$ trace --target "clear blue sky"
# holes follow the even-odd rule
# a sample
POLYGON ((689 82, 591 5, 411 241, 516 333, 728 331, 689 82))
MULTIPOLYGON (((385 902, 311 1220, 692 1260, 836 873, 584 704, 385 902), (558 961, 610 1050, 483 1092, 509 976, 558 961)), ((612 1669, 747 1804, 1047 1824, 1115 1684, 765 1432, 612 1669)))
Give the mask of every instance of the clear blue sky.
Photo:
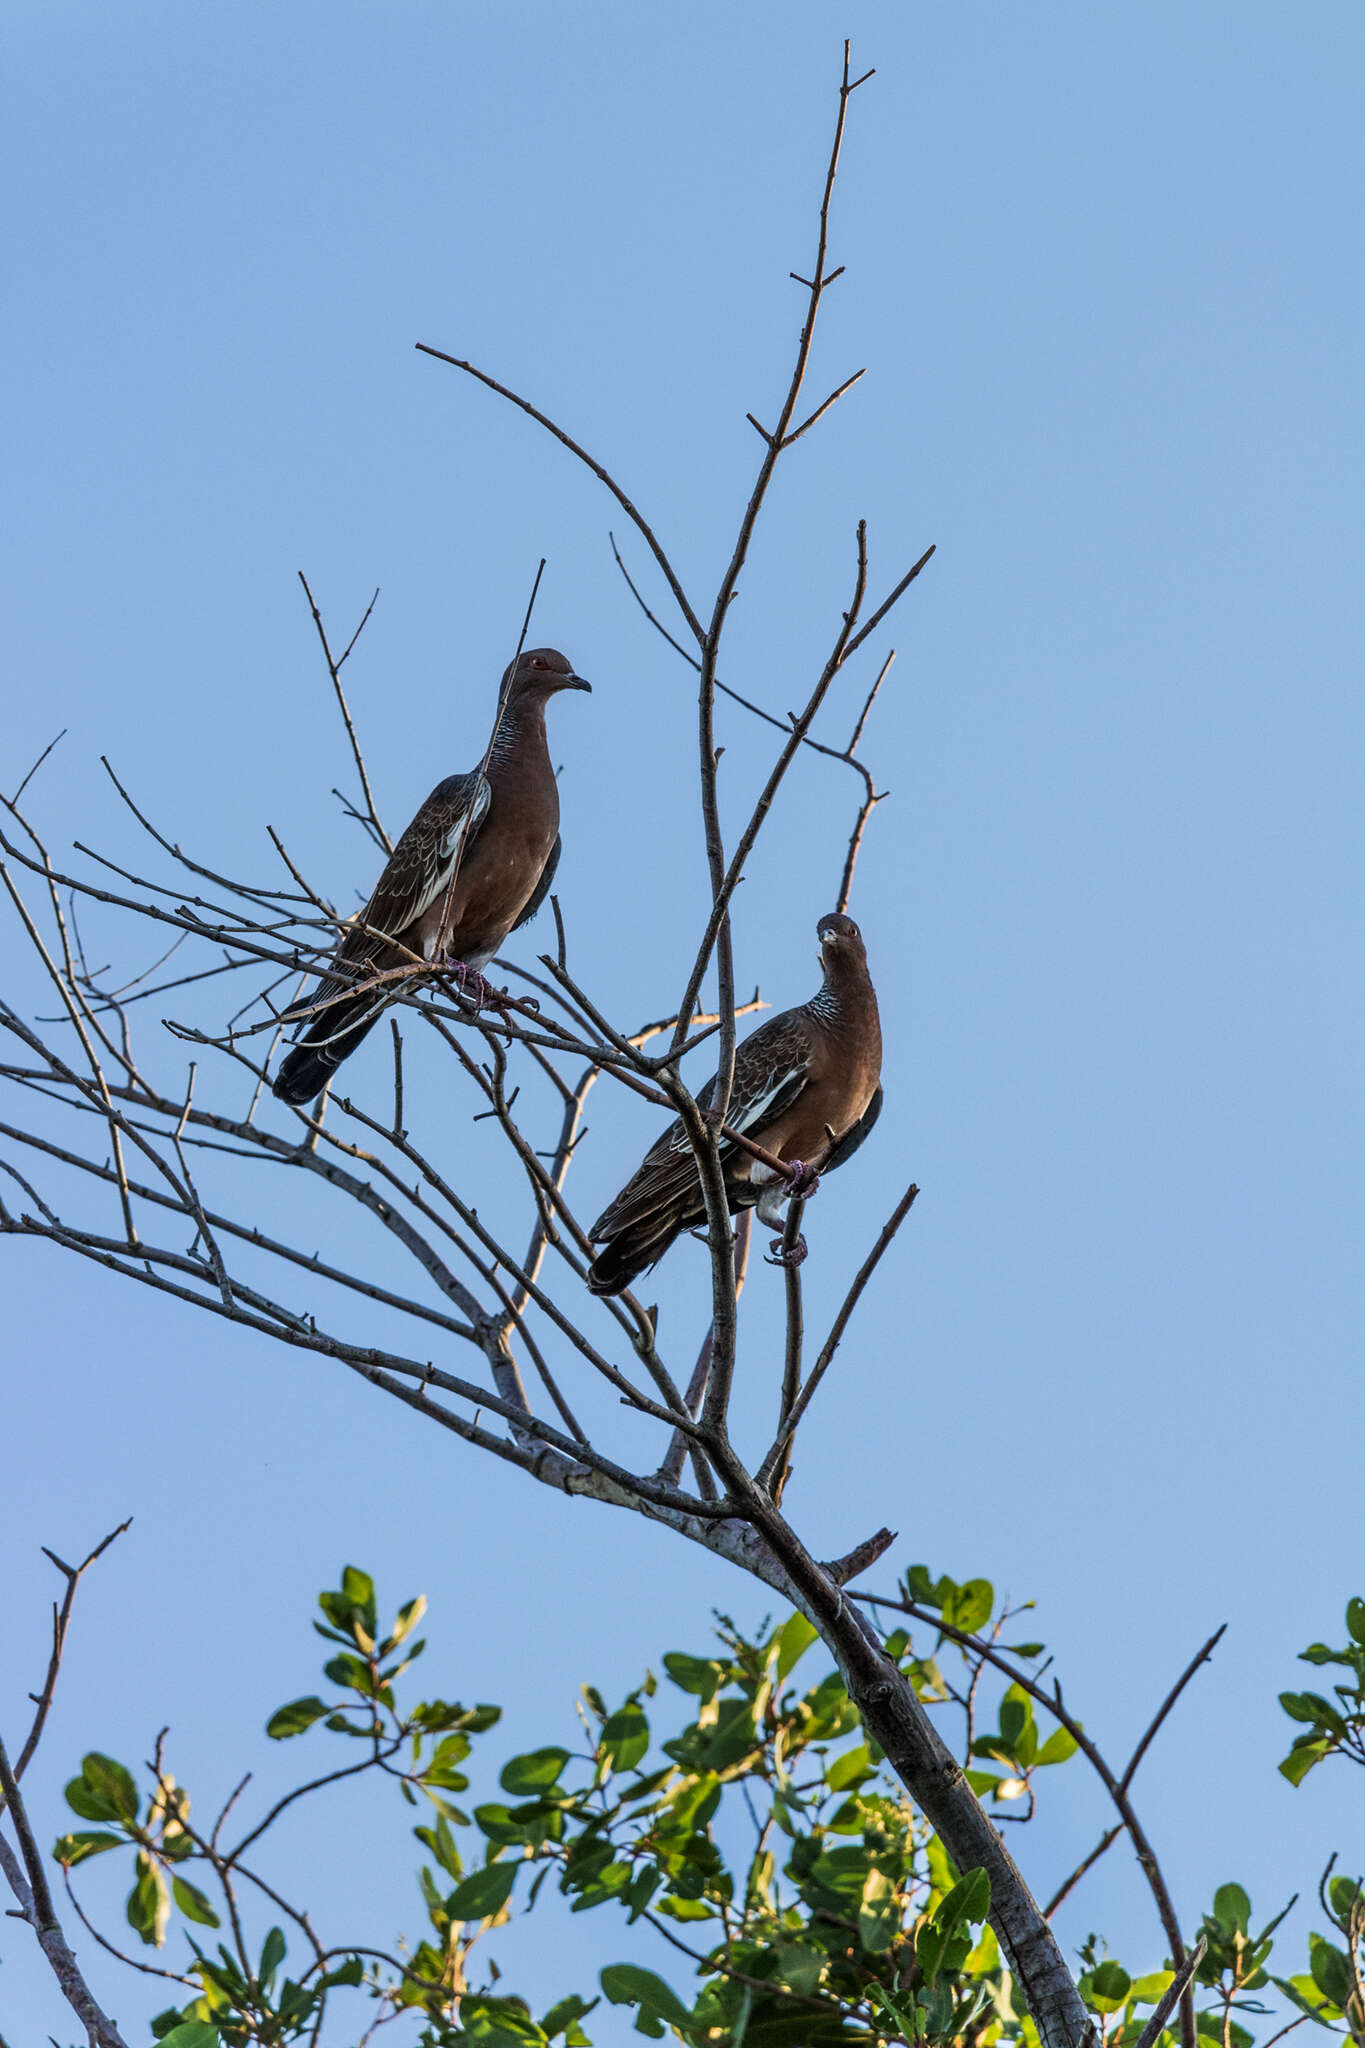
MULTIPOLYGON (((786 379, 844 32, 878 75, 856 102, 837 199, 834 258, 847 264, 820 331, 813 394, 866 363, 868 377, 789 461, 736 608, 728 677, 784 713, 820 658, 849 583, 853 523, 866 516, 878 589, 935 541, 934 564, 864 660, 900 650, 868 747, 893 798, 874 819, 855 896, 887 1018, 887 1111, 875 1140, 812 1211, 812 1322, 911 1174, 924 1192, 803 1448, 788 1506, 816 1549, 842 1550, 884 1519, 903 1533, 874 1585, 916 1558, 1035 1597, 1076 1710, 1119 1753, 1192 1649, 1222 1619, 1230 1635, 1137 1781, 1187 1926, 1230 1875, 1268 1912, 1361 1839, 1358 1787, 1274 1775, 1287 1731, 1274 1697, 1362 1581, 1360 907, 1363 23, 1356 5, 773 6, 90 8, 12 0, 4 32, 6 615, 5 789, 64 725, 34 802, 55 841, 132 847, 96 762, 106 751, 203 859, 265 874, 271 822, 330 889, 364 889, 372 864, 327 792, 348 769, 294 573, 305 568, 337 630, 383 593, 349 678, 383 810, 400 823, 439 773, 471 765, 537 558, 549 557, 536 627, 596 684, 552 715, 566 820, 560 887, 580 969, 629 1018, 667 1009, 702 893, 687 677, 633 609, 606 545, 616 512, 587 474, 493 397, 413 351, 418 339, 471 355, 555 413, 620 473, 703 595, 721 569, 759 448, 743 414, 770 415, 786 379)), ((509 1703, 508 1747, 569 1732, 576 1685, 622 1690, 666 1647, 701 1648, 713 1604, 757 1621, 761 1594, 664 1535, 536 1489, 330 1370, 13 1243, 3 1251, 7 1359, 0 1548, 9 1595, 3 1723, 12 1735, 45 1656, 46 1542, 71 1556, 130 1511, 136 1527, 90 1585, 33 1795, 44 1838, 64 1825, 58 1787, 91 1744, 139 1762, 162 1720, 204 1806, 234 1778, 268 1710, 316 1682, 305 1615, 345 1557, 368 1564, 389 1598, 432 1597, 432 1685, 509 1703)), ((784 1004, 812 989, 815 917, 833 901, 853 782, 813 761, 794 776, 738 906, 739 974, 784 1004)), ((322 1815, 288 1845, 325 1925, 417 1929, 404 1816, 395 1803, 322 1815)), ((1070 1946, 1099 1926, 1130 1959, 1159 1960, 1160 1938, 1121 1846, 1061 1929, 1070 1946)), ((600 1915, 524 1944, 522 1987, 549 2000, 628 1948, 600 1915)), ((1018 1851, 1044 1892, 1104 1825, 1076 1765, 1018 1851)), ((14 2048, 72 2027, 12 1923, 0 1972, 0 2029, 14 2048)), ((589 1208, 651 1135, 649 1117, 600 1091, 580 1182, 589 1208)), ((744 1415, 773 1408, 775 1275, 754 1279, 744 1415)), ((758 729, 725 714, 731 818, 762 769, 758 729)), ((694 1345, 688 1246, 660 1279, 666 1331, 694 1345)), ((484 1146, 456 1084, 433 1106, 448 1158, 484 1146)), ((163 2001, 111 1967, 95 1977, 131 2030, 163 2001)), ((822 728, 842 738, 865 678, 857 672, 822 728)))

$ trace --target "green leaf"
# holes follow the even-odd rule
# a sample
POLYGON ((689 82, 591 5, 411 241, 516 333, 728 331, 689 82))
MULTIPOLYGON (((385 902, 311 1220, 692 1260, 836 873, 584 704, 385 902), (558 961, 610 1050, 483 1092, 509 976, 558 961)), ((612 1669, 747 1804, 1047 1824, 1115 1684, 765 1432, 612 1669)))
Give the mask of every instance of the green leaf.
POLYGON ((383 1646, 382 1654, 386 1655, 399 1644, 404 1641, 426 1612, 427 1600, 425 1595, 419 1595, 399 1609, 393 1630, 383 1646))
POLYGON ((961 1923, 980 1924, 989 1914, 991 1893, 989 1877, 984 1869, 978 1868, 965 1873, 941 1901, 934 1918, 945 1935, 950 1935, 961 1923))
POLYGON ((743 1697, 721 1702, 714 1727, 706 1733, 704 1744, 704 1762, 709 1771, 719 1772, 726 1769, 755 1748, 757 1741, 753 1702, 743 1697))
POLYGON ((1316 1693, 1304 1693, 1299 1697, 1314 1709, 1316 1720, 1340 1738, 1347 1733, 1345 1721, 1335 1705, 1324 1696, 1316 1693))
POLYGON ((945 1577, 934 1580, 926 1565, 914 1564, 909 1567, 905 1576, 904 1585, 909 1598, 917 1604, 941 1609, 945 1599, 954 1589, 954 1581, 945 1577))
POLYGON ((717 1917, 716 1910, 703 1899, 692 1899, 669 1894, 659 1901, 656 1910, 667 1917, 684 1922, 712 1919, 717 1917))
POLYGON ((1157 2004, 1175 1979, 1172 1970, 1162 1970, 1147 1974, 1133 1981, 1131 1995, 1135 2002, 1152 2005, 1157 2004))
MULTIPOLYGON (((427 1847, 447 1874, 457 1880, 463 1875, 463 1867, 454 1837, 444 1818, 438 1817, 434 1830, 423 1825, 413 1829, 415 1837, 427 1847)), ((494 1810, 505 1815, 508 1809, 499 1808, 494 1810)))
POLYGON ((90 1752, 83 1758, 81 1776, 67 1784, 65 1797, 69 1806, 84 1818, 96 1820, 117 1820, 134 1824, 138 1818, 139 1804, 135 1782, 130 1772, 114 1759, 97 1752, 90 1752))
POLYGON ((802 1613, 794 1611, 774 1639, 778 1648, 776 1676, 779 1685, 783 1682, 805 1651, 817 1640, 818 1632, 802 1613))
POLYGON ((908 1996, 894 1998, 879 1985, 873 1982, 867 1985, 867 1995, 897 2026, 902 2041, 909 2043, 918 2043, 923 2036, 918 2016, 912 2003, 908 1996))
POLYGON ((942 1614, 945 1622, 965 1633, 974 1634, 989 1619, 994 1603, 993 1587, 989 1581, 978 1578, 954 1587, 943 1601, 942 1614))
POLYGON ((863 1782, 875 1774, 872 1766, 868 1749, 864 1743, 829 1761, 826 1768, 826 1783, 832 1791, 840 1791, 863 1782))
POLYGON ((569 1751, 556 1747, 547 1747, 512 1758, 501 1772, 499 1782, 502 1788, 516 1796, 527 1797, 543 1794, 556 1784, 561 1770, 569 1758, 569 1751))
POLYGON ((1349 1961, 1342 1951, 1315 1934, 1310 1934, 1310 1969, 1313 1981, 1319 1990, 1339 2008, 1344 2009, 1352 1994, 1353 1982, 1349 1961))
POLYGON ((1279 1702, 1283 1710, 1292 1718, 1299 1722, 1312 1723, 1317 1722, 1318 1716, 1312 1703, 1313 1696, 1286 1691, 1279 1694, 1279 1702))
POLYGON ((618 1964, 605 1967, 600 1974, 601 1989, 612 2004, 638 2005, 642 2016, 661 2018, 671 2024, 685 2028, 691 2025, 692 2013, 661 1978, 648 1970, 629 1964, 618 1964))
POLYGON ((193 1922, 210 1927, 218 1927, 221 1923, 205 1894, 195 1886, 177 1876, 172 1878, 172 1890, 175 1902, 183 1914, 193 1922))
POLYGON ((160 2036, 160 2048, 221 2048, 222 2038, 216 2026, 209 2022, 199 2020, 181 2021, 168 2033, 160 2036))
POLYGON ((170 1911, 169 1891, 161 1873, 144 1851, 137 1858, 137 1880, 128 1897, 125 1910, 128 1923, 139 1935, 145 1945, 159 1946, 163 1944, 170 1911))
POLYGON ((990 1772, 974 1770, 967 1770, 964 1775, 972 1790, 980 1797, 993 1794, 1002 1781, 999 1775, 990 1772))
POLYGON ((273 1739, 281 1740, 303 1733, 329 1712, 328 1705, 316 1696, 308 1696, 290 1702, 277 1709, 267 1722, 265 1732, 273 1739))
POLYGON ((470 1779, 456 1767, 470 1754, 470 1744, 467 1736, 459 1732, 445 1736, 438 1744, 421 1774, 423 1784, 458 1791, 466 1790, 470 1779))
POLYGON ((268 1985, 285 1958, 287 1951, 286 1941, 282 1930, 277 1926, 271 1926, 264 1940, 258 1970, 259 1982, 268 1985))
POLYGON ((1251 1902, 1245 1890, 1239 1884, 1229 1883, 1219 1887, 1214 1894, 1213 1907, 1213 1917, 1221 1927, 1230 1933, 1248 1934, 1251 1911, 1251 1902))
POLYGON ((1289 1980, 1276 1977, 1271 1979, 1296 2007, 1313 2018, 1315 2022, 1335 2032, 1331 2027, 1329 2015, 1335 2010, 1331 2002, 1324 2000, 1310 1976, 1303 1974, 1289 1980))
POLYGON ((1347 1628, 1351 1636, 1358 1644, 1365 1645, 1365 1599, 1354 1597, 1348 1601, 1345 1615, 1347 1628))
POLYGON ((618 1771, 632 1768, 647 1752, 650 1739, 649 1722, 638 1702, 630 1701, 610 1716, 603 1727, 598 1747, 599 1758, 604 1759, 610 1768, 618 1771))
POLYGON ((586 2000, 575 1994, 558 2001, 546 2014, 540 2023, 543 2032, 550 2039, 572 2027, 594 2009, 600 2000, 586 2000))
POLYGON ((1048 1766, 1062 1763, 1075 1754, 1078 1748, 1077 1740, 1068 1729, 1058 1727, 1048 1738, 1039 1750, 1035 1761, 1038 1766, 1048 1766))
POLYGON ((361 1569, 349 1565, 343 1568, 342 1581, 342 1593, 353 1606, 373 1612, 375 1600, 374 1585, 371 1577, 361 1569))
POLYGON ((926 1984, 932 1986, 937 1975, 949 1937, 934 1921, 926 1920, 917 1929, 914 1943, 916 1960, 926 1984))
POLYGON ((665 1653, 662 1661, 669 1676, 681 1690, 699 1696, 707 1703, 713 1698, 724 1676, 725 1667, 714 1660, 703 1660, 680 1653, 665 1653))
POLYGON ((324 1673, 334 1684, 356 1691, 366 1697, 372 1697, 373 1685, 368 1665, 360 1658, 347 1654, 332 1659, 324 1666, 324 1673))
POLYGON ((1026 1729, 1032 1721, 1032 1702, 1018 1685, 1011 1685, 1003 1696, 999 1711, 999 1726, 1001 1739, 1017 1752, 1017 1747, 1026 1729))
POLYGON ((1278 1766, 1279 1772, 1292 1784, 1297 1786, 1314 1766, 1329 1752, 1331 1745, 1327 1737, 1305 1742, 1297 1743, 1286 1758, 1278 1766))
POLYGON ((658 1867, 646 1864, 636 1872, 632 1881, 626 1889, 623 1902, 629 1905, 628 1924, 633 1924, 648 1907, 654 1894, 663 1880, 663 1873, 658 1867))
POLYGON ((126 1838, 105 1832, 84 1831, 61 1836, 53 1847, 54 1860, 65 1867, 70 1868, 111 1848, 125 1846, 126 1838))
POLYGON ((504 1861, 486 1866, 473 1872, 456 1886, 447 1903, 451 1918, 461 1920, 478 1920, 492 1917, 502 1910, 512 1892, 519 1864, 512 1861, 504 1861))
POLYGON ((777 1981, 799 1996, 809 1996, 817 1990, 830 1959, 823 1950, 798 1943, 778 1947, 773 1953, 777 1971, 777 1981))
POLYGON ((461 2000, 459 2036, 445 2035, 446 2040, 458 2039, 469 2048, 543 2048, 547 2038, 543 2031, 531 2018, 524 2002, 516 1998, 502 1998, 486 1993, 466 1996, 461 2000))
POLYGON ((1092 1973, 1090 1980, 1091 2002, 1104 2012, 1112 2012, 1121 2007, 1128 1999, 1132 1986, 1132 1981, 1127 1972, 1115 1961, 1111 1959, 1100 1963, 1092 1973))
POLYGON ((1362 1880, 1341 1877, 1332 1879, 1327 1891, 1332 1910, 1340 1923, 1346 1923, 1356 1902, 1362 1891, 1362 1880))
POLYGON ((901 1915, 892 1880, 882 1871, 874 1867, 869 1869, 863 1886, 858 1915, 859 1935, 865 1948, 872 1953, 880 1953, 890 1947, 900 1932, 901 1915))

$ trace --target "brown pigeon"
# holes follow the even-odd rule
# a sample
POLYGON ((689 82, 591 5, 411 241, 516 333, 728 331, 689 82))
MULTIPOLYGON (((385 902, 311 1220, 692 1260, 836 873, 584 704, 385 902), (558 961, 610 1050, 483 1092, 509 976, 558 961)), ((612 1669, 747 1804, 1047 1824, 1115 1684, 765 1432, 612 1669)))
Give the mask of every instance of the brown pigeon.
MULTIPOLYGON (((812 1192, 812 1177, 842 1164, 861 1145, 881 1112, 881 1040, 878 1008, 859 928, 849 917, 832 912, 817 924, 824 980, 812 1000, 762 1023, 737 1050, 727 1125, 801 1172, 797 1191, 812 1192)), ((704 1221, 705 1212, 694 1155, 681 1121, 675 1121, 652 1146, 638 1170, 594 1225, 589 1237, 604 1246, 589 1269, 589 1285, 596 1294, 618 1294, 658 1259, 678 1235, 704 1221)), ((731 1214, 756 1204, 761 1222, 780 1229, 782 1207, 794 1189, 790 1180, 722 1136, 720 1154, 731 1214)), ((703 1110, 711 1103, 713 1080, 696 1097, 703 1110)), ((793 1257, 805 1256, 799 1239, 793 1257)))
POLYGON ((482 970, 510 933, 534 916, 549 890, 560 854, 558 793, 546 740, 545 705, 550 696, 564 689, 591 690, 561 652, 546 648, 524 652, 502 677, 499 723, 483 775, 476 770, 447 777, 436 786, 402 834, 367 904, 341 941, 334 970, 307 997, 307 1016, 272 1085, 276 1096, 295 1107, 310 1102, 360 1042, 396 991, 393 983, 358 991, 357 985, 385 970, 424 961, 449 965, 483 997, 482 970))

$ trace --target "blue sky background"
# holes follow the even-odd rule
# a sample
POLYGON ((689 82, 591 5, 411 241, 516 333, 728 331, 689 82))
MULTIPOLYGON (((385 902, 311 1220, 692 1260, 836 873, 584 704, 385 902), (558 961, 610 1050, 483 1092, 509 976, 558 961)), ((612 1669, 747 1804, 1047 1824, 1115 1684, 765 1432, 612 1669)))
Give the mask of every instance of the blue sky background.
MULTIPOLYGON (((760 450, 744 413, 772 416, 789 372, 844 32, 878 75, 854 102, 832 244, 846 270, 821 320, 811 403, 861 364, 870 374, 784 466, 736 606, 724 673, 781 714, 805 692, 847 600, 855 520, 867 517, 878 593, 933 541, 938 556, 835 694, 820 732, 842 740, 881 654, 899 651, 866 745, 885 786, 854 892, 887 1020, 887 1111, 875 1140, 810 1213, 813 1326, 911 1174, 924 1194, 825 1392, 787 1502, 814 1549, 841 1551, 885 1519, 902 1537, 871 1586, 917 1559, 1034 1597, 1074 1708, 1120 1757, 1182 1663, 1220 1620, 1230 1633, 1137 1780, 1186 1927, 1232 1875, 1268 1917, 1338 1849, 1362 1861, 1360 1789, 1338 1770, 1294 1793, 1273 1771, 1289 1732, 1274 1698, 1362 1584, 1360 618, 1362 23, 1356 6, 720 7, 293 6, 252 13, 11 3, 4 32, 6 498, 7 791, 59 727, 70 731, 31 794, 54 842, 137 850, 97 764, 103 751, 199 858, 272 879, 266 824, 337 894, 368 888, 374 863, 327 791, 349 768, 294 573, 305 568, 338 635, 383 591, 347 679, 383 812, 400 825, 438 775, 474 762, 538 557, 548 556, 535 636, 565 648, 596 690, 553 709, 566 827, 560 890, 578 971, 628 1020, 675 1001, 703 899, 689 678, 633 608, 606 543, 621 517, 590 477, 518 415, 412 345, 469 353, 596 449, 650 514, 699 602, 715 588, 760 450)), ((39 1250, 4 1249, 6 1382, 0 1546, 9 1598, 3 1725, 12 1738, 46 1657, 47 1543, 71 1557, 130 1511, 137 1523, 88 1588, 32 1798, 43 1838, 65 1826, 58 1788, 88 1746, 140 1761, 160 1723, 202 1808, 262 1760, 255 1732, 274 1705, 316 1684, 307 1611, 345 1558, 368 1564, 387 1599, 432 1597, 431 1688, 509 1705, 491 1756, 570 1734, 577 1685, 624 1691, 665 1648, 703 1649, 713 1605, 756 1623, 761 1592, 660 1533, 535 1488, 332 1371, 39 1250)), ((808 757, 791 779, 737 905, 740 978, 786 1005, 814 986, 814 919, 832 903, 856 789, 847 772, 808 757)), ((404 1812, 362 1797, 305 1820, 280 1855, 335 1937, 418 1927, 404 1812)), ((631 1950, 601 1914, 505 1941, 517 1985, 543 2004, 631 1950)), ((1069 1948, 1098 1926, 1132 1963, 1160 1961, 1160 1934, 1122 1845, 1058 1922, 1069 1948)), ((1044 1894, 1106 1824, 1076 1764, 1015 1850, 1044 1894)), ((21 1928, 0 1946, 0 2031, 13 2047, 73 2031, 21 1928)), ((421 1068, 430 1128, 493 1205, 512 1198, 459 1080, 421 1068)), ((578 1178, 591 1212, 650 1138, 649 1112, 599 1088, 578 1178)), ((756 1436, 776 1403, 777 1276, 760 1270, 750 1287, 739 1426, 756 1436)), ((664 1337, 682 1359, 701 1336, 689 1245, 658 1276, 664 1337)), ((763 729, 723 712, 731 829, 766 769, 763 729)), ((91 1961, 131 2040, 163 1995, 91 1961)), ((300 1235, 372 1256, 369 1237, 297 1196, 300 1235)), ((600 2043, 627 2038, 620 2012, 593 2020, 600 2043)))

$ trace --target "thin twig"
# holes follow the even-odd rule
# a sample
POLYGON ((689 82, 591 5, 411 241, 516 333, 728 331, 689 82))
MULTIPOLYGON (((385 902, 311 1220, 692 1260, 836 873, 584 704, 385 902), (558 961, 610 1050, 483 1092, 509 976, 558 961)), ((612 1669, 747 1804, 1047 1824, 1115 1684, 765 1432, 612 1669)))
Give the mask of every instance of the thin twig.
POLYGON ((865 1288, 916 1199, 920 1190, 912 1182, 893 1211, 851 1285, 809 1376, 768 1456, 774 1460, 797 1430, 823 1377, 832 1362, 847 1325, 865 1288))
POLYGON ((8 801, 11 806, 17 806, 26 788, 61 739, 65 737, 68 728, 63 728, 44 749, 25 775, 13 795, 8 801))
POLYGON ((334 660, 320 611, 304 573, 300 570, 298 576, 307 599, 350 744, 368 813, 367 822, 386 855, 392 855, 393 845, 378 815, 362 752, 341 681, 340 672, 369 620, 379 595, 377 587, 341 658, 334 660))
POLYGON ((131 1525, 132 1517, 128 1517, 100 1541, 78 1566, 70 1566, 46 1546, 42 1546, 45 1555, 66 1580, 66 1589, 60 1605, 54 1603, 52 1621, 52 1645, 47 1672, 40 1692, 34 1702, 36 1711, 32 1725, 14 1766, 15 1780, 21 1779, 39 1744, 51 1707, 60 1670, 77 1589, 84 1574, 131 1525))

